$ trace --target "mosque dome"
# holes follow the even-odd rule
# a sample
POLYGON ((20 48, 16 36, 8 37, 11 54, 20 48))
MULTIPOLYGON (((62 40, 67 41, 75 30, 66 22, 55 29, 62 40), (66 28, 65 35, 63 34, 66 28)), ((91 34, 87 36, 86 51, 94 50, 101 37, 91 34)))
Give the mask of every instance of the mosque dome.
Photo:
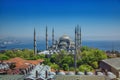
POLYGON ((74 43, 68 35, 64 35, 60 37, 58 41, 58 47, 61 49, 65 49, 74 48, 75 43, 74 45, 74 43))
POLYGON ((70 37, 67 35, 63 35, 63 36, 59 38, 59 41, 64 40, 62 41, 66 40, 69 40, 70 42, 70 37))

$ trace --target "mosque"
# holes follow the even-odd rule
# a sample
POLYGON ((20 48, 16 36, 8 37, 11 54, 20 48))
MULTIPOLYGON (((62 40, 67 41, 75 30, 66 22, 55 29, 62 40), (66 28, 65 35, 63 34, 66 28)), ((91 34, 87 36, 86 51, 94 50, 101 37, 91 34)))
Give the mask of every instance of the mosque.
POLYGON ((63 49, 67 50, 70 49, 74 49, 75 48, 75 44, 72 40, 68 35, 64 35, 60 37, 58 41, 56 41, 56 43, 52 45, 52 48, 55 49, 63 49))
MULTIPOLYGON (((52 46, 48 45, 48 29, 46 25, 46 41, 45 39, 46 43, 46 51, 53 50, 51 51, 56 51, 54 50, 58 51, 63 49, 64 50, 70 51, 75 49, 76 48, 82 47, 81 46, 81 29, 78 24, 76 28, 75 26, 75 40, 72 40, 69 36, 65 34, 62 36, 57 40, 54 39, 54 27, 52 30, 52 45, 50 45, 52 46)), ((37 54, 36 40, 36 32, 34 28, 34 54, 37 54)))
POLYGON ((61 36, 58 40, 55 40, 54 37, 54 27, 52 30, 52 44, 50 47, 48 44, 48 29, 46 25, 46 35, 45 33, 46 37, 46 40, 45 38, 46 44, 46 50, 41 52, 37 53, 36 40, 36 32, 34 28, 34 54, 46 54, 51 55, 53 53, 57 53, 55 52, 59 53, 61 49, 62 50, 65 50, 69 52, 74 54, 74 63, 75 73, 76 71, 77 65, 76 58, 78 51, 80 52, 82 51, 79 51, 81 47, 81 29, 78 24, 76 28, 75 26, 75 38, 73 41, 69 36, 65 35, 61 36))

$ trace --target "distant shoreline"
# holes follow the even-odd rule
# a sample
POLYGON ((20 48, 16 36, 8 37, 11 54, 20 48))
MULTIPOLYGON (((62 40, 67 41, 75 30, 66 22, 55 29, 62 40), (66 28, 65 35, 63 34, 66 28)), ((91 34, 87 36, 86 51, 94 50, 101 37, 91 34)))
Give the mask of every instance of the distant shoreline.
MULTIPOLYGON (((94 48, 97 48, 101 50, 106 50, 104 51, 109 50, 115 50, 120 51, 120 41, 83 41, 82 44, 82 46, 86 46, 94 48)), ((5 46, 7 47, 4 48, 0 48, 0 50, 5 50, 18 49, 33 49, 33 42, 31 41, 29 42, 25 43, 27 42, 19 43, 9 44, 5 46)), ((45 50, 45 41, 39 41, 41 42, 37 42, 37 49, 40 50, 45 50)), ((49 42, 49 45, 51 45, 51 42, 49 42)))

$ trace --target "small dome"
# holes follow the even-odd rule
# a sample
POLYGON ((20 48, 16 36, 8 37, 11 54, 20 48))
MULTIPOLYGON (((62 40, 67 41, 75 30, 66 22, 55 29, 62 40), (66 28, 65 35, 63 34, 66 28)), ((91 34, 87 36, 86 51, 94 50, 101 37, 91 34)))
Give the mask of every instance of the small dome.
POLYGON ((114 74, 111 72, 107 72, 108 75, 114 74))
POLYGON ((70 41, 71 43, 71 45, 75 45, 76 44, 72 41, 70 41))
POLYGON ((65 73, 64 72, 61 72, 57 73, 57 75, 65 75, 65 73))
POLYGON ((97 72, 97 75, 101 76, 105 75, 101 72, 97 72))
POLYGON ((107 72, 109 78, 112 79, 116 78, 116 74, 115 76, 112 72, 107 72))
POLYGON ((82 72, 78 72, 77 75, 84 75, 84 73, 82 72))
POLYGON ((93 73, 91 72, 87 72, 87 75, 93 75, 93 73))
POLYGON ((50 75, 56 75, 56 73, 54 72, 50 72, 50 75))
POLYGON ((75 75, 75 73, 73 72, 70 72, 66 73, 66 75, 75 75))

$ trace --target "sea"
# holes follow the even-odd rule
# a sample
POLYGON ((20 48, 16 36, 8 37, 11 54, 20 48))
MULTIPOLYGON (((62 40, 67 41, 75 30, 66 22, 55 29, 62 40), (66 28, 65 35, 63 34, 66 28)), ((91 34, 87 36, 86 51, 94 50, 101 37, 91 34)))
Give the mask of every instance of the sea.
MULTIPOLYGON (((115 50, 120 52, 120 41, 82 41, 82 46, 87 46, 93 48, 97 48, 101 50, 107 51, 108 50, 115 50)), ((33 41, 27 41, 29 42, 24 42, 16 43, 8 44, 4 47, 0 47, 0 50, 4 50, 19 49, 33 49, 33 41)), ((40 41, 38 42, 37 43, 37 50, 45 50, 45 41, 40 41)), ((51 42, 49 42, 49 45, 51 45, 51 42)))

